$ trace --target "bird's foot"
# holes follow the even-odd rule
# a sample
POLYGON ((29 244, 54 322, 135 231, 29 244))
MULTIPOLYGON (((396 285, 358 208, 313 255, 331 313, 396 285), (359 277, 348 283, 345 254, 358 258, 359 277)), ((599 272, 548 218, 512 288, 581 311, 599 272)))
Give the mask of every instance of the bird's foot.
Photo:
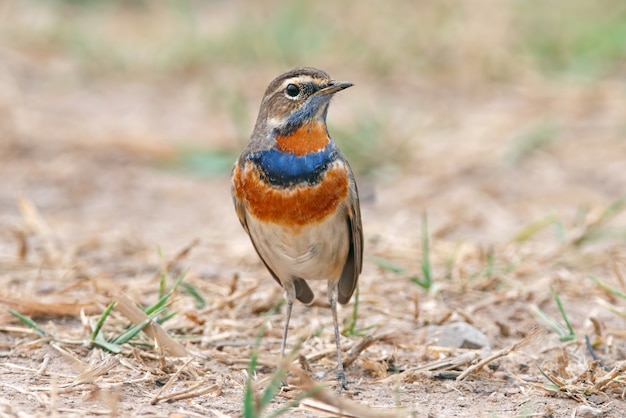
POLYGON ((340 369, 337 373, 337 382, 338 380, 337 391, 338 393, 342 391, 343 390, 348 390, 347 382, 344 371, 340 369))

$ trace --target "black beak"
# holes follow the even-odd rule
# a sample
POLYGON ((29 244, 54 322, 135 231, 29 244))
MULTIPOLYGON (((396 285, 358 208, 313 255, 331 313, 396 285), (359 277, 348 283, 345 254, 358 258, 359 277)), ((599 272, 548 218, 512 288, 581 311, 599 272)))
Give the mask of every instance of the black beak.
POLYGON ((333 94, 340 91, 350 87, 354 84, 349 82, 336 81, 332 81, 328 86, 323 88, 316 93, 325 95, 329 94, 333 94))

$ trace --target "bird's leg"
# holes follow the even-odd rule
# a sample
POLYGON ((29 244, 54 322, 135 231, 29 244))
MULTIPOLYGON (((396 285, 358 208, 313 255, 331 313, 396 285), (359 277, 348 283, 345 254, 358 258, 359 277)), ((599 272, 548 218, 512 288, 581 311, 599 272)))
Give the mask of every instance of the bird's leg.
POLYGON ((281 358, 285 358, 285 353, 286 343, 290 318, 292 310, 293 302, 288 296, 287 299, 287 304, 286 315, 283 334, 281 345, 281 358))
POLYGON ((340 336, 338 324, 337 307, 338 294, 337 283, 329 282, 328 290, 329 298, 333 319, 336 346, 337 350, 337 373, 338 385, 337 390, 346 389, 347 391, 347 383, 342 361, 342 353, 340 345, 340 336))
MULTIPOLYGON (((286 292, 287 303, 286 314, 282 339, 281 344, 281 362, 278 367, 279 372, 284 363, 286 344, 288 332, 289 325, 293 304, 293 299, 289 297, 289 293, 286 292)), ((288 385, 285 379, 283 378, 281 385, 282 388, 286 388, 288 385)))
POLYGON ((284 359, 288 332, 289 324, 292 311, 293 304, 296 299, 296 291, 294 283, 290 280, 287 280, 280 284, 282 284, 284 291, 284 296, 287 302, 286 315, 284 326, 283 335, 281 345, 281 359, 284 359))
MULTIPOLYGON (((283 330, 283 338, 280 344, 280 362, 278 366, 279 372, 284 366, 285 379, 287 376, 286 374, 289 369, 285 362, 285 349, 287 346, 287 335, 289 332, 289 321, 291 318, 291 308, 293 308, 293 303, 296 299, 296 289, 292 282, 285 282, 283 286, 285 290, 285 299, 287 299, 287 310, 285 313, 285 327, 283 330)), ((282 387, 286 387, 289 386, 284 378, 281 384, 282 387)))

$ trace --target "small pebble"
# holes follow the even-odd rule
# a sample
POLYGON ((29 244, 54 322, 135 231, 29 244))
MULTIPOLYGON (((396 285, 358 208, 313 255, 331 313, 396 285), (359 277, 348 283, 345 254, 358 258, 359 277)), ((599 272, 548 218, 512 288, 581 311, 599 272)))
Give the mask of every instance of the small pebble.
POLYGON ((486 335, 476 328, 471 325, 464 322, 453 322, 439 326, 429 326, 426 330, 426 342, 433 345, 449 347, 475 349, 490 348, 490 342, 486 335))
POLYGON ((576 410, 575 417, 580 418, 597 418, 602 417, 606 414, 600 409, 584 405, 579 405, 576 410))

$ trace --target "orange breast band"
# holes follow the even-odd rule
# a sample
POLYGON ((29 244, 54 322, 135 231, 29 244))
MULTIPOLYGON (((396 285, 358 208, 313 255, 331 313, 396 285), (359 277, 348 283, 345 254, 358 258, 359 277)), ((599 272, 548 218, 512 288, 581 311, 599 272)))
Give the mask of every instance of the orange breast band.
POLYGON ((319 222, 332 215, 340 204, 348 197, 349 185, 346 167, 341 163, 335 163, 326 173, 321 181, 313 186, 300 185, 289 188, 279 188, 270 186, 261 179, 259 170, 250 161, 243 172, 238 165, 236 165, 233 179, 236 197, 241 200, 246 201, 249 214, 261 221, 279 224, 297 229, 305 225, 319 222))

